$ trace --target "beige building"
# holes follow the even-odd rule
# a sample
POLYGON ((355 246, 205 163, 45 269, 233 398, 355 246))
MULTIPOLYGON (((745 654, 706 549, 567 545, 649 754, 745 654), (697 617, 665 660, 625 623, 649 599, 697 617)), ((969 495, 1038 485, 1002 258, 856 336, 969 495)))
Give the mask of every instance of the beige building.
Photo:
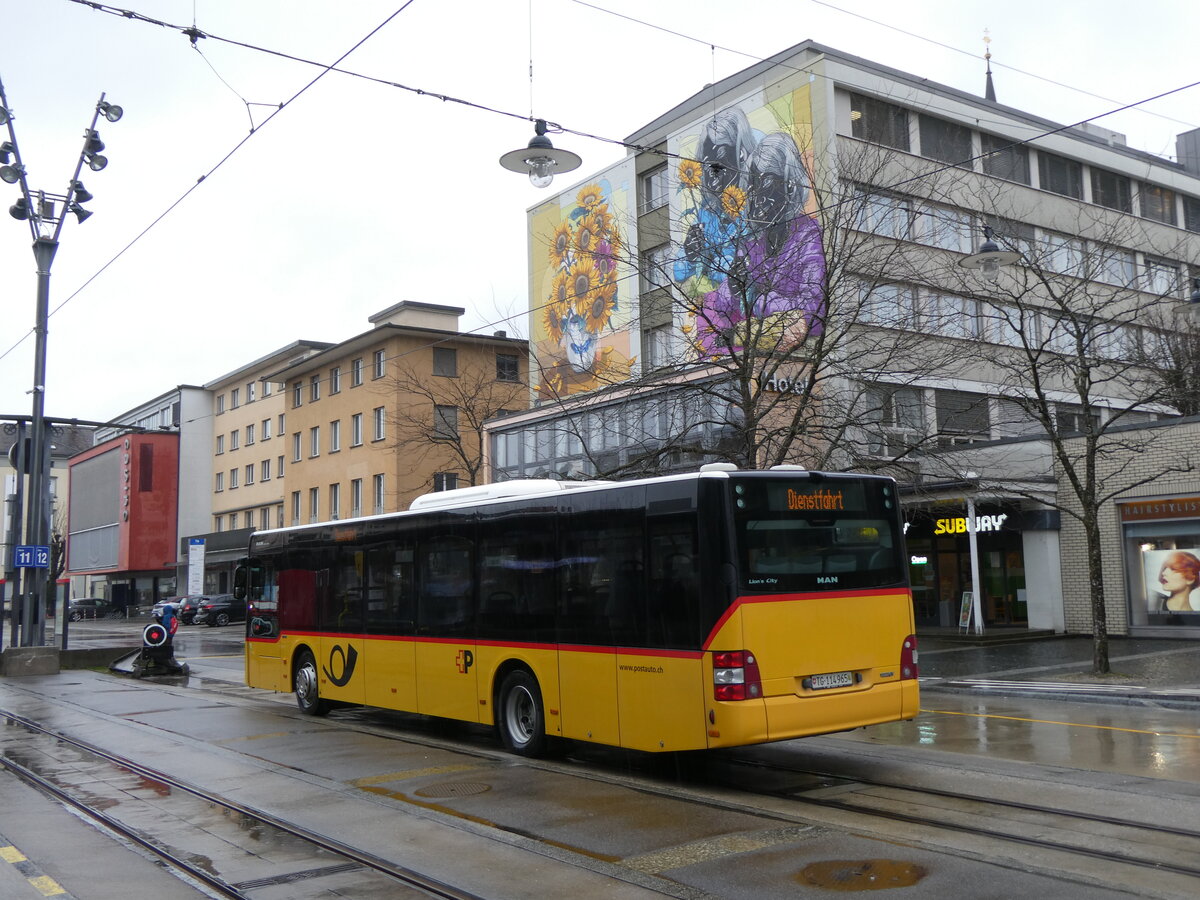
POLYGON ((285 365, 293 365, 332 346, 329 342, 297 341, 204 385, 212 399, 213 435, 212 532, 279 527, 284 524, 284 488, 286 416, 284 394, 263 377, 285 365))
POLYGON ((406 509, 412 500, 423 493, 483 482, 480 443, 484 419, 528 406, 527 342, 504 335, 478 336, 457 331, 462 309, 406 300, 370 317, 372 329, 271 373, 265 380, 273 385, 273 416, 287 424, 282 446, 272 437, 272 457, 285 466, 282 520, 276 516, 270 524, 292 525, 373 515, 406 509))

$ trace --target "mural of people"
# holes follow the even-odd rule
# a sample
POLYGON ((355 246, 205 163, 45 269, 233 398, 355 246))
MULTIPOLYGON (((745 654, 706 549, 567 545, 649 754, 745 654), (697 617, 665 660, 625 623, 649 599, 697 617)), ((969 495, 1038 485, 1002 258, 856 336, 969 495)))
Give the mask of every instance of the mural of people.
POLYGON ((756 133, 742 109, 734 107, 718 112, 705 126, 698 144, 699 160, 684 159, 679 168, 680 191, 694 202, 679 212, 687 229, 674 271, 677 286, 689 300, 695 317, 691 339, 697 351, 704 357, 739 350, 750 333, 758 343, 777 350, 795 346, 811 334, 820 333, 824 307, 825 266, 820 225, 805 211, 810 192, 807 172, 794 137, 786 130, 756 133), (751 318, 757 319, 753 328, 737 327, 751 318))

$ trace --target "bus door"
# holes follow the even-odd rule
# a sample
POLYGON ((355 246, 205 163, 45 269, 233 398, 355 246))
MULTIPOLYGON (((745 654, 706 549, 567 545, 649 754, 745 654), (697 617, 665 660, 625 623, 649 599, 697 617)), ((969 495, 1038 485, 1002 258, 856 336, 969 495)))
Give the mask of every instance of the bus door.
POLYGON ((417 545, 417 632, 415 647, 415 666, 417 674, 417 711, 423 714, 477 722, 480 718, 479 692, 476 666, 473 535, 468 522, 448 520, 444 526, 436 526, 423 533, 417 545))
MULTIPOLYGON (((648 750, 672 750, 706 745, 705 704, 700 626, 702 593, 720 589, 713 578, 704 584, 706 568, 700 555, 695 512, 668 516, 648 515, 646 534, 648 550, 641 630, 635 646, 646 649, 622 651, 618 658, 617 678, 622 746, 648 750)), ((649 503, 647 511, 653 511, 656 505, 649 503)))
POLYGON ((359 704, 364 703, 369 673, 365 657, 363 580, 366 553, 360 546, 345 545, 332 548, 323 554, 327 567, 317 571, 318 624, 322 632, 317 661, 321 696, 327 699, 359 704))
POLYGON ((366 553, 365 593, 366 643, 366 670, 371 674, 366 686, 366 702, 373 706, 410 711, 417 710, 417 683, 414 645, 416 608, 415 541, 408 536, 368 547, 366 553))
POLYGON ((574 510, 562 519, 558 622, 561 725, 563 737, 619 745, 621 740, 616 681, 617 645, 631 638, 636 631, 642 574, 641 496, 622 497, 626 492, 611 491, 587 497, 578 496, 571 499, 574 510))

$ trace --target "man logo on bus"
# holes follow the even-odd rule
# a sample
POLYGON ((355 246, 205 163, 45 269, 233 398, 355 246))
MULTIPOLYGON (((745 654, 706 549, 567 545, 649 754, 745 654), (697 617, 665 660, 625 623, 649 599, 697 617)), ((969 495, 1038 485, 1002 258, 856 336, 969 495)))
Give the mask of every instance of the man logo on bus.
POLYGON ((348 649, 344 650, 340 645, 334 645, 330 652, 329 665, 324 668, 324 674, 331 683, 339 687, 344 686, 351 680, 356 665, 358 653, 354 645, 348 645, 348 649), (341 656, 341 675, 334 675, 331 670, 335 665, 335 656, 341 656))
POLYGON ((457 655, 456 662, 458 670, 461 674, 467 674, 474 661, 473 652, 469 650, 460 650, 457 655))

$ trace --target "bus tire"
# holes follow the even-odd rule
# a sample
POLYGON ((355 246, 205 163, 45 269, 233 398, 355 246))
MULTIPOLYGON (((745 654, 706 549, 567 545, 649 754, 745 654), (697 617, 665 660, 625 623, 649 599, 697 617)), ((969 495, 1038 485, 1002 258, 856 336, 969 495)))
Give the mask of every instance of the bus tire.
POLYGON ((319 676, 314 656, 309 650, 303 650, 298 656, 295 664, 293 681, 298 707, 303 714, 314 716, 324 716, 330 711, 330 703, 319 696, 319 676))
POLYGON ((497 719, 496 724, 505 748, 518 755, 532 757, 544 755, 547 749, 547 741, 545 717, 540 689, 536 678, 526 670, 516 669, 505 676, 498 693, 497 719))

